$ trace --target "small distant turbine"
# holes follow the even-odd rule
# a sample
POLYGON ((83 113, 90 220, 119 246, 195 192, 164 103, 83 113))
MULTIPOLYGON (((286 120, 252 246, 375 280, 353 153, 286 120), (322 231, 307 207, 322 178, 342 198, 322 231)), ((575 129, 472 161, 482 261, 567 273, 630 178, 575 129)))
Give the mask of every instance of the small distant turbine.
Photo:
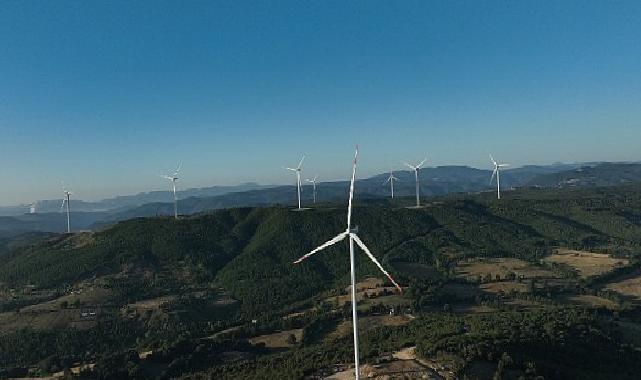
POLYGON ((64 195, 61 206, 61 211, 62 211, 66 204, 67 227, 67 233, 71 233, 70 224, 70 195, 74 194, 66 189, 63 182, 63 193, 64 195))
POLYGON ((35 214, 36 212, 37 202, 38 201, 34 202, 30 205, 29 209, 29 213, 31 214, 35 214))
POLYGON ((313 186, 313 202, 315 205, 316 201, 316 191, 317 175, 312 179, 306 179, 306 182, 311 183, 313 186))
POLYGON ((391 197, 393 200, 394 196, 394 181, 398 181, 399 180, 396 176, 395 178, 393 171, 390 171, 390 175, 383 183, 383 185, 387 184, 388 182, 390 183, 391 191, 391 197))
POLYGON ((418 173, 420 169, 426 161, 428 159, 426 158, 418 164, 416 165, 412 165, 407 163, 403 163, 407 166, 414 171, 415 176, 416 190, 416 208, 420 207, 419 186, 419 180, 418 173))
POLYGON ((173 175, 161 175, 161 177, 169 180, 172 181, 173 195, 174 211, 174 215, 175 219, 178 219, 177 205, 176 186, 176 181, 179 179, 178 174, 181 168, 181 163, 179 163, 179 164, 173 175))
POLYGON ((295 261, 294 264, 297 264, 308 258, 314 254, 349 237, 350 264, 352 289, 351 296, 352 310, 355 365, 355 376, 356 380, 360 379, 359 366, 358 332, 357 319, 356 290, 356 282, 354 250, 354 241, 362 249, 369 258, 402 293, 402 289, 373 255, 368 248, 360 239, 357 235, 357 228, 352 228, 351 221, 356 168, 358 152, 358 147, 357 145, 353 164, 353 168, 350 186, 349 198, 347 216, 347 226, 346 230, 295 261))
POLYGON ((490 159, 494 167, 490 181, 490 185, 491 185, 494 178, 496 175, 497 191, 497 199, 501 200, 500 189, 500 168, 509 166, 509 164, 500 164, 495 161, 491 154, 490 155, 490 159))
POLYGON ((301 205, 301 179, 302 165, 305 158, 305 155, 303 155, 297 167, 295 168, 285 167, 285 169, 296 172, 297 184, 298 210, 302 210, 301 205))

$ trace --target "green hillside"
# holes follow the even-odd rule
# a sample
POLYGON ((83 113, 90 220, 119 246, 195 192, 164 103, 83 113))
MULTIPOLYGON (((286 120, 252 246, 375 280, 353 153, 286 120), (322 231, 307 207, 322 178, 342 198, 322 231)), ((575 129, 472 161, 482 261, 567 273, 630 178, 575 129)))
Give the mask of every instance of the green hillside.
MULTIPOLYGON (((292 261, 345 229, 345 206, 339 204, 299 213, 281 207, 230 209, 175 220, 163 217, 131 219, 99 232, 68 235, 29 236, 17 242, 5 241, 0 259, 0 369, 44 374, 89 363, 97 367, 84 373, 84 377, 159 378, 184 376, 226 378, 273 378, 279 374, 284 378, 301 378, 350 359, 349 336, 341 336, 341 324, 350 314, 341 300, 348 284, 349 259, 343 242, 296 266, 292 261), (281 331, 300 331, 284 345, 300 349, 297 354, 256 343, 281 331), (227 359, 231 352, 240 352, 240 361, 227 359), (154 353, 142 359, 142 352, 154 353)), ((401 206, 410 200, 357 202, 354 216, 361 238, 407 290, 401 296, 377 284, 377 293, 358 302, 365 322, 365 362, 377 361, 385 353, 416 345, 417 356, 448 363, 456 374, 484 373, 482 368, 491 368, 491 379, 505 351, 512 359, 501 365, 508 378, 544 373, 546 378, 582 378, 587 373, 603 372, 591 378, 605 378, 614 373, 625 379, 629 367, 590 364, 562 367, 544 351, 547 343, 557 345, 568 362, 583 361, 590 355, 582 343, 603 347, 605 357, 622 351, 626 365, 640 358, 634 347, 641 346, 641 319, 633 293, 618 292, 618 281, 637 274, 641 243, 641 186, 632 185, 606 188, 554 190, 530 189, 508 192, 500 203, 489 193, 472 196, 449 196, 432 200, 419 211, 401 206), (606 269, 584 276, 585 267, 571 267, 582 257, 580 251, 606 269), (505 330, 491 332, 479 327, 472 339, 463 328, 477 324, 496 324, 505 330), (537 321, 520 336, 511 333, 523 320, 546 320, 542 327, 537 321), (428 332, 436 323, 444 333, 438 340, 428 332), (563 256, 557 248, 578 252, 563 256), (393 307, 396 317, 384 317, 393 307)), ((381 276, 374 266, 360 253, 357 257, 359 279, 381 276)))

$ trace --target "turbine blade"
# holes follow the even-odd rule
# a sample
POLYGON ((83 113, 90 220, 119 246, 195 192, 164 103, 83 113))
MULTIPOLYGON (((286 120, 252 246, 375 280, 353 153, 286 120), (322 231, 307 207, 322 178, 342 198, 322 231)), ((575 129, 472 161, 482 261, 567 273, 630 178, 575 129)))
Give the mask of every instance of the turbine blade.
POLYGON ((284 169, 292 171, 297 171, 297 169, 286 167, 284 167, 284 169))
POLYGON ((383 185, 387 184, 389 181, 393 179, 393 177, 389 177, 381 184, 383 185))
POLYGON ((352 204, 353 198, 354 189, 355 181, 355 175, 358 153, 358 145, 356 145, 355 154, 353 164, 353 171, 350 186, 349 200, 348 207, 348 215, 347 226, 348 232, 351 227, 352 204))
POLYGON ((490 153, 489 155, 490 159, 493 164, 495 165, 497 164, 492 155, 490 153))
POLYGON ((304 260, 308 258, 317 252, 318 252, 343 240, 347 235, 348 237, 348 233, 347 231, 340 234, 321 245, 310 252, 306 254, 294 262, 294 264, 297 264, 304 260))
POLYGON ((404 165, 405 165, 412 169, 412 170, 416 170, 416 167, 408 163, 405 163, 404 161, 404 165))
POLYGON ((496 174, 498 169, 497 170, 496 166, 492 173, 492 175, 490 181, 490 185, 491 185, 496 174))
POLYGON ((182 163, 179 163, 179 164, 176 170, 174 175, 176 176, 181 169, 182 165, 182 163))
POLYGON ((354 240, 357 244, 366 254, 377 266, 387 277, 396 287, 402 293, 402 289, 400 286, 392 277, 382 266, 369 250, 367 247, 360 239, 356 234, 350 232, 350 235, 354 240))
POLYGON ((511 165, 509 164, 500 164, 497 166, 502 167, 506 167, 511 165))
POLYGON ((303 155, 297 167, 297 169, 300 169, 302 165, 304 160, 305 160, 305 155, 303 155))
POLYGON ((425 162, 426 162, 427 158, 426 156, 418 165, 415 166, 418 168, 422 167, 425 162))

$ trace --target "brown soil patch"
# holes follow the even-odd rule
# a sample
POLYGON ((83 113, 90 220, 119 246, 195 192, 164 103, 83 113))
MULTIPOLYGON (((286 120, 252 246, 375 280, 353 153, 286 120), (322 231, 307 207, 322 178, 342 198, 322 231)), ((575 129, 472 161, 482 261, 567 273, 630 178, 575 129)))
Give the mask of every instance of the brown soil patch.
POLYGON ((614 258, 610 255, 590 252, 586 251, 580 251, 565 249, 558 249, 555 253, 543 259, 548 262, 566 265, 576 270, 581 277, 585 278, 609 272, 618 267, 624 266, 629 264, 629 260, 620 258, 614 258))

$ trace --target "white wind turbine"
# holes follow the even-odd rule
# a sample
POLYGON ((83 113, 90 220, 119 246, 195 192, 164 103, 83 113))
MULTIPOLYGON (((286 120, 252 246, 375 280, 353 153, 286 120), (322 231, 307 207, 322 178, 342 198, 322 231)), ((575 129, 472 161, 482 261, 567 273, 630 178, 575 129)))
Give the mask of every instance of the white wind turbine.
POLYGON ((71 233, 70 226, 70 195, 74 194, 66 189, 63 181, 62 187, 63 185, 63 193, 64 195, 61 206, 61 211, 65 206, 66 203, 67 228, 67 233, 71 233))
POLYGON ((390 172, 390 176, 383 182, 383 186, 384 185, 389 182, 390 183, 391 191, 391 197, 393 200, 394 196, 394 181, 398 181, 399 180, 396 176, 395 178, 394 174, 392 170, 390 172))
POLYGON ((302 210, 301 205, 301 179, 302 165, 305 158, 305 155, 303 155, 297 167, 295 168, 285 167, 285 169, 296 172, 297 184, 298 210, 302 210))
POLYGON ((177 205, 176 186, 176 181, 179 179, 178 174, 181 168, 182 164, 180 162, 179 164, 173 175, 161 175, 161 177, 169 180, 172 181, 173 195, 174 211, 174 215, 175 219, 178 219, 177 205))
POLYGON ((509 164, 500 164, 495 161, 495 160, 490 153, 490 159, 494 167, 490 181, 490 185, 491 185, 494 178, 496 175, 497 189, 497 199, 501 199, 500 190, 500 168, 509 166, 509 164))
POLYGON ((317 175, 312 179, 306 179, 306 182, 311 183, 313 186, 313 202, 315 205, 316 201, 316 191, 317 175))
POLYGON ((360 379, 359 367, 358 330, 357 321, 356 288, 355 260, 354 253, 354 241, 361 248, 370 259, 402 293, 402 289, 382 266, 366 246, 357 235, 357 228, 352 228, 351 224, 353 195, 354 191, 355 174, 358 152, 358 146, 357 146, 353 164, 353 168, 350 187, 347 217, 347 226, 346 230, 295 261, 294 264, 297 264, 318 252, 343 240, 348 237, 349 242, 351 280, 351 297, 353 325, 354 350, 355 364, 355 379, 360 379))
POLYGON ((415 176, 416 190, 416 208, 420 207, 419 186, 419 181, 418 172, 419 170, 427 160, 427 157, 417 165, 412 165, 407 163, 403 163, 407 166, 414 171, 415 176))
POLYGON ((29 213, 31 214, 35 214, 37 209, 37 202, 38 201, 34 202, 30 205, 29 209, 29 213))

